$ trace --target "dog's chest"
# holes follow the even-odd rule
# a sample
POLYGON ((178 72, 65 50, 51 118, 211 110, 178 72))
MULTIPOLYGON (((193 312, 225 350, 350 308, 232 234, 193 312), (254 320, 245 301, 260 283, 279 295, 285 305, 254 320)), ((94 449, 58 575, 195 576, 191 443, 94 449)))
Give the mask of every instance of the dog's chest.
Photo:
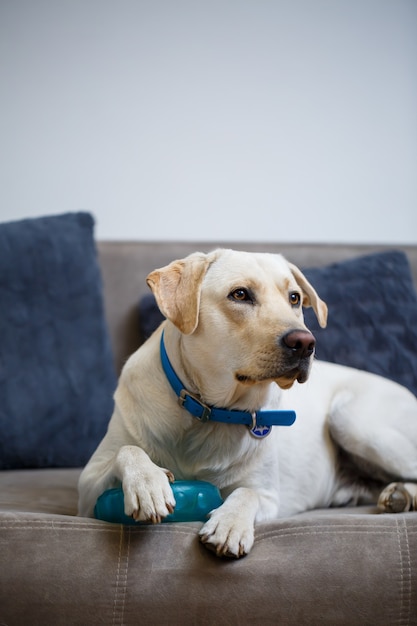
POLYGON ((158 461, 173 472, 176 479, 199 480, 206 480, 222 487, 232 483, 239 477, 244 476, 255 462, 259 464, 259 451, 258 446, 263 444, 252 437, 245 426, 217 424, 207 424, 195 423, 188 429, 177 436, 175 441, 167 441, 161 456, 158 461))

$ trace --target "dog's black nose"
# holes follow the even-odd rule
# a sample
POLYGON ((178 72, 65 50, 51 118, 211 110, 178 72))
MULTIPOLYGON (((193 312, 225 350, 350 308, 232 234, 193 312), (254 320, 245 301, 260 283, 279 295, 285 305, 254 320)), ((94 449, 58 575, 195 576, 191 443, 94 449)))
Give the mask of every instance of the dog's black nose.
POLYGON ((314 336, 308 330, 293 330, 282 337, 282 342, 285 347, 291 350, 293 354, 301 358, 305 358, 311 356, 314 351, 316 342, 314 336))

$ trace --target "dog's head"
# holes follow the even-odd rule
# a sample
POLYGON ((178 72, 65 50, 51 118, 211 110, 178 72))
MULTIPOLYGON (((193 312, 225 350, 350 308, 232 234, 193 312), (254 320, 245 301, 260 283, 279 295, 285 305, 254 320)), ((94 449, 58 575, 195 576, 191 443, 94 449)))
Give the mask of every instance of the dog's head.
POLYGON ((327 307, 299 269, 285 260, 281 255, 261 253, 249 253, 220 249, 208 254, 196 253, 149 274, 147 281, 155 296, 161 312, 184 336, 184 341, 191 337, 192 350, 206 364, 208 369, 224 369, 239 384, 247 386, 274 380, 281 388, 289 388, 297 380, 302 383, 307 379, 314 354, 315 340, 304 324, 302 307, 313 307, 321 327, 326 327, 327 307))

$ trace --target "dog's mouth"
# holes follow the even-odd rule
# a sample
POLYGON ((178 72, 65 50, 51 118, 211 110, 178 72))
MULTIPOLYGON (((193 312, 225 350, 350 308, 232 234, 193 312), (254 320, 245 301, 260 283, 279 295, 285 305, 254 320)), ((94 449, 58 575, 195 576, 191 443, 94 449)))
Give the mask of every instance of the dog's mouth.
POLYGON ((274 378, 274 382, 282 389, 287 389, 291 388, 295 381, 301 384, 305 382, 308 378, 309 374, 309 367, 307 368, 297 368, 281 376, 274 378))
POLYGON ((275 382, 281 389, 289 389, 296 381, 302 384, 308 379, 310 367, 310 359, 305 360, 303 359, 298 366, 281 372, 269 372, 255 376, 237 372, 235 376, 236 380, 240 383, 249 386, 265 382, 275 382))
POLYGON ((303 352, 294 349, 290 351, 286 350, 285 355, 281 351, 275 352, 266 350, 260 351, 250 365, 244 367, 235 373, 236 380, 241 384, 248 386, 269 382, 275 382, 281 389, 288 389, 292 387, 295 382, 302 383, 306 382, 309 376, 312 360, 314 356, 314 351, 306 350, 303 352), (299 355, 295 352, 301 352, 299 355))

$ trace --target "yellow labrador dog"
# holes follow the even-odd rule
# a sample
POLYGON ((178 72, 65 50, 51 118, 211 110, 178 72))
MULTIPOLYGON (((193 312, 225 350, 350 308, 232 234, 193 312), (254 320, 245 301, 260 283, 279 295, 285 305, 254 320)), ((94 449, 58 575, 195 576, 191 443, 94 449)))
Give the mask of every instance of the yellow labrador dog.
POLYGON ((92 516, 97 497, 106 489, 122 482, 126 514, 137 520, 159 522, 174 510, 175 502, 170 484, 173 479, 197 479, 211 482, 219 487, 225 502, 212 512, 200 531, 200 540, 219 555, 239 557, 248 553, 254 543, 254 524, 312 509, 368 501, 378 502, 383 511, 403 511, 417 506, 417 424, 417 398, 401 386, 377 376, 341 366, 314 361, 315 339, 304 324, 302 306, 313 308, 321 326, 326 326, 327 308, 299 269, 279 255, 249 253, 220 249, 208 254, 196 253, 149 274, 147 281, 166 320, 125 365, 115 395, 115 409, 106 435, 82 473, 79 484, 79 515, 92 516), (292 422, 292 410, 298 417, 290 428, 281 426, 292 422))

